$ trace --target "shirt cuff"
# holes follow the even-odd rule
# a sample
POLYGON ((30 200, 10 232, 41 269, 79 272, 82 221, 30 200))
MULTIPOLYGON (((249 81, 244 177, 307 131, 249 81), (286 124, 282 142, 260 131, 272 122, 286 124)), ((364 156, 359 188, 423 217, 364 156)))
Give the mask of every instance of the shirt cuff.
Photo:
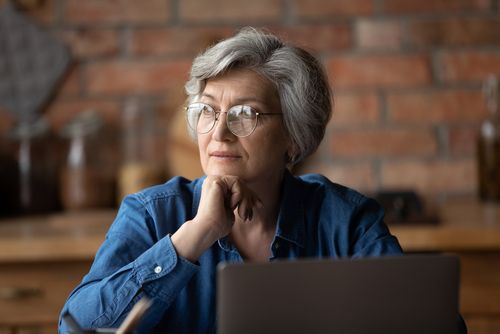
POLYGON ((134 269, 138 283, 149 296, 158 296, 169 299, 174 297, 186 285, 193 275, 199 271, 199 266, 183 258, 178 256, 169 235, 167 235, 156 243, 156 244, 139 256, 134 262, 134 269))

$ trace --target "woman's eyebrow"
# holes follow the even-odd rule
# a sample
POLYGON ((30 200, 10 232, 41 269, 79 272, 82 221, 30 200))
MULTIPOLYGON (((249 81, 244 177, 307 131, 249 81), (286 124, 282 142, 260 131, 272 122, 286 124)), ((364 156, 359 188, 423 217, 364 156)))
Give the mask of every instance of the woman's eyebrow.
POLYGON ((206 97, 212 100, 215 100, 215 97, 211 95, 206 93, 202 93, 200 96, 200 98, 202 97, 206 97))

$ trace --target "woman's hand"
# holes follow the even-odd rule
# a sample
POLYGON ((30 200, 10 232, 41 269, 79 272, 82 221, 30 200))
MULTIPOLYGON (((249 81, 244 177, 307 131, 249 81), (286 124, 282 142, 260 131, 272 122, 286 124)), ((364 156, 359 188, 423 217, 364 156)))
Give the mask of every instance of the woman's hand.
POLYGON ((235 209, 240 218, 245 221, 251 220, 253 216, 253 211, 255 207, 262 207, 262 204, 253 191, 248 188, 237 176, 207 176, 203 184, 200 202, 197 214, 192 220, 187 222, 181 226, 177 232, 172 235, 172 241, 179 255, 184 257, 194 262, 207 249, 215 242, 219 239, 228 235, 235 221, 235 209))

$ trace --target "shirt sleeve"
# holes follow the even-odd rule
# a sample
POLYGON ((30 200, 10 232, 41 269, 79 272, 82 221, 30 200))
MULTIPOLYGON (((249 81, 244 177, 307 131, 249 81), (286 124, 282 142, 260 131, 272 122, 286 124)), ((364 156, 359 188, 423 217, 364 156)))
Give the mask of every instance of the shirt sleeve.
POLYGON ((382 256, 385 255, 399 255, 403 253, 402 249, 397 239, 390 233, 389 229, 383 220, 384 216, 384 211, 374 199, 365 198, 360 204, 353 216, 353 220, 351 223, 354 228, 353 237, 354 235, 354 242, 352 245, 352 257, 382 256))
MULTIPOLYGON (((155 225, 145 206, 138 197, 129 196, 124 201, 103 243, 97 253, 93 264, 89 272, 69 297, 65 304, 61 314, 68 310, 84 328, 118 327, 135 303, 145 295, 153 301, 152 308, 141 323, 141 330, 147 332, 154 327, 179 293, 187 284, 193 275, 199 271, 198 266, 177 255, 169 234, 157 240, 154 228, 155 225)), ((67 329, 64 323, 60 319, 59 326, 59 333, 66 333, 67 329)))

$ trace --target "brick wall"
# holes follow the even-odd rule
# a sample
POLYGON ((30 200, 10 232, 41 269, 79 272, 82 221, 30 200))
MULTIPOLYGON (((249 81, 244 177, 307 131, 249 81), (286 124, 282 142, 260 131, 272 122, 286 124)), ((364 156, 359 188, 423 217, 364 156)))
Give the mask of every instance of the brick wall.
MULTIPOLYGON (((27 14, 67 42, 75 58, 75 64, 46 113, 54 127, 58 127, 77 113, 91 106, 100 111, 109 123, 118 122, 124 98, 130 95, 140 94, 149 96, 157 102, 162 116, 162 127, 175 135, 171 142, 178 146, 169 149, 173 173, 198 173, 198 168, 179 167, 177 163, 186 164, 181 154, 196 156, 196 151, 184 139, 178 117, 184 99, 183 86, 193 56, 208 45, 246 25, 265 27, 313 51, 324 61, 334 90, 336 110, 323 143, 318 151, 300 170, 321 172, 338 182, 369 192, 382 188, 412 187, 429 196, 474 195, 476 191, 475 137, 478 126, 486 113, 481 93, 481 82, 489 72, 500 75, 500 0, 446 0, 426 1, 404 0, 155 0, 44 0, 39 7, 25 10, 27 14)), ((1 123, 5 129, 8 117, 4 115, 1 123)))

